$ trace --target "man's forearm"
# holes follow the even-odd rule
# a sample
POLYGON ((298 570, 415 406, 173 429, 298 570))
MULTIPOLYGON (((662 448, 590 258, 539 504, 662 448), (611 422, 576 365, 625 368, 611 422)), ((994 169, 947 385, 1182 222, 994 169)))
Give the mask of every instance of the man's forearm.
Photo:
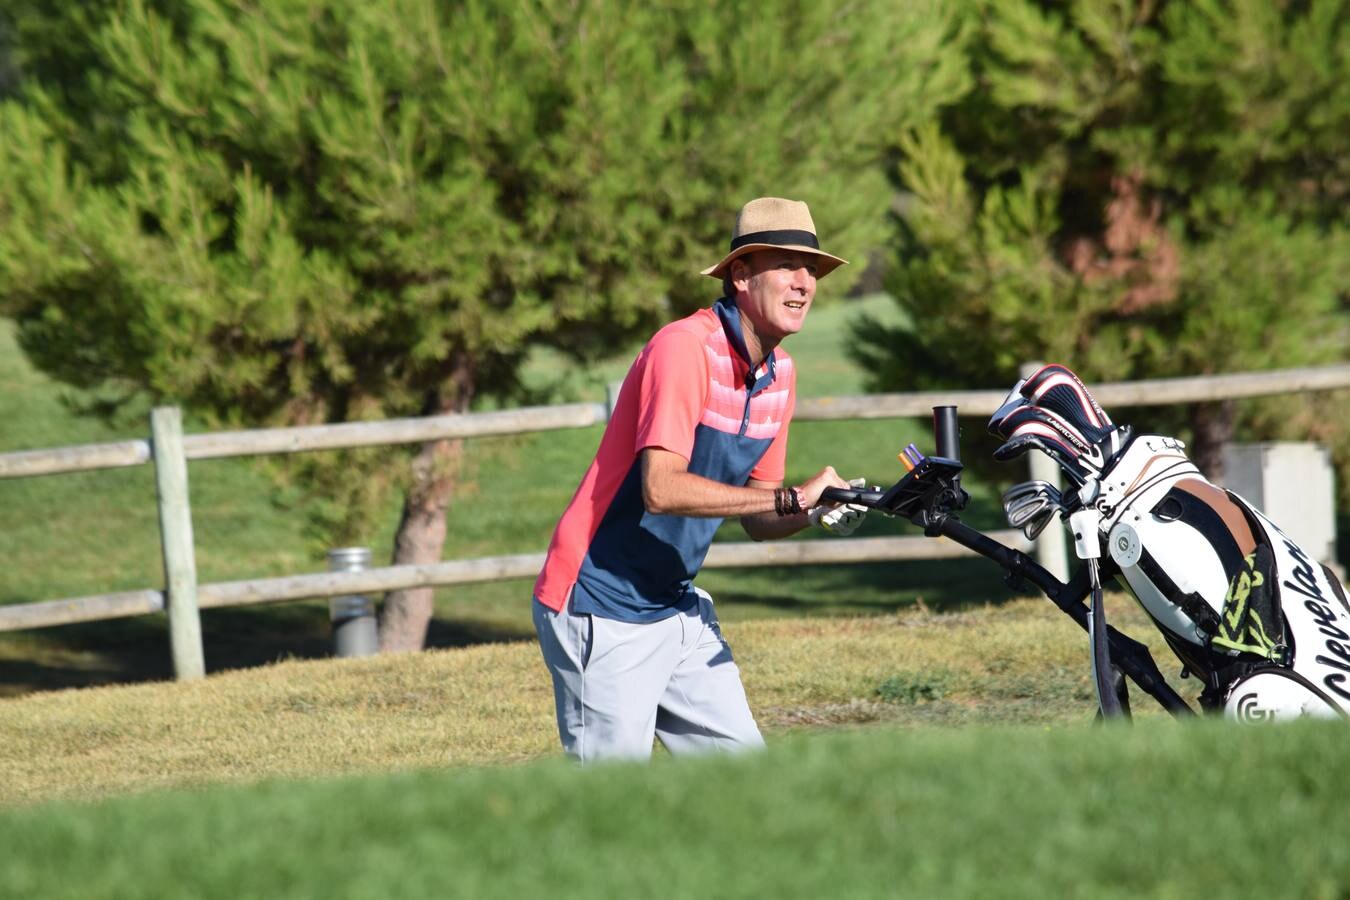
POLYGON ((659 477, 647 479, 644 485, 644 505, 649 513, 699 517, 762 516, 776 519, 774 490, 770 489, 729 485, 688 472, 664 472, 659 477))
POLYGON ((818 501, 826 486, 847 486, 831 468, 827 467, 800 487, 781 488, 779 483, 752 481, 746 486, 728 485, 687 471, 687 461, 681 456, 659 448, 647 448, 642 454, 643 503, 650 513, 699 517, 720 517, 739 516, 748 535, 755 540, 773 539, 790 535, 808 526, 807 509, 818 501), (795 507, 800 511, 784 514, 784 508, 795 507))
POLYGON ((795 533, 810 525, 805 511, 782 516, 776 511, 775 488, 729 486, 688 472, 669 474, 663 480, 665 488, 661 496, 646 504, 649 512, 664 514, 703 517, 722 517, 739 516, 744 530, 755 541, 778 539, 795 533))
POLYGON ((806 512, 785 516, 780 516, 773 512, 741 516, 742 527, 754 541, 772 540, 788 536, 802 530, 810 524, 806 512))

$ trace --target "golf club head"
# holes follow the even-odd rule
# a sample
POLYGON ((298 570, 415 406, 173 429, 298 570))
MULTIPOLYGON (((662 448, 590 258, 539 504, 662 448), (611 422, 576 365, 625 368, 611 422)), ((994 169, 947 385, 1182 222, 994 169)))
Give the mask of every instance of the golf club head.
POLYGON ((1010 526, 1021 529, 1028 540, 1035 540, 1062 507, 1060 490, 1046 481, 1029 481, 1012 486, 1002 495, 1002 504, 1010 526))

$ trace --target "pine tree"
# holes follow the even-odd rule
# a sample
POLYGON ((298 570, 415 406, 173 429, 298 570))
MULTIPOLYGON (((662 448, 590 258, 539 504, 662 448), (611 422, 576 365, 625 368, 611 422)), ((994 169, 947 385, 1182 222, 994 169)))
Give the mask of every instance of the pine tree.
MULTIPOLYGON (((982 387, 1013 383, 1020 363, 1036 359, 1066 363, 1092 381, 1279 368, 1345 360, 1350 340, 1345 294, 1350 258, 1345 212, 1350 186, 1350 22, 1344 0, 1297 3, 1242 0, 1160 3, 1149 0, 1080 0, 1069 5, 1028 0, 985 0, 970 50, 975 88, 934 122, 899 141, 896 179, 906 196, 890 289, 916 324, 912 333, 869 327, 864 356, 878 373, 875 387, 930 386, 982 387)), ((1235 408, 1230 404, 1195 404, 1187 412, 1193 454, 1209 473, 1218 474, 1220 445, 1234 434, 1235 408)), ((1339 458, 1348 462, 1350 434, 1342 429, 1339 458)), ((1258 405, 1246 411, 1247 419, 1269 418, 1258 405)), ((1281 398, 1286 414, 1301 401, 1281 398)))
MULTIPOLYGON (((695 273, 721 252, 736 208, 752 195, 773 194, 805 198, 830 244, 856 257, 882 242, 889 191, 877 160, 895 133, 918 126, 965 87, 956 17, 945 1, 906 5, 871 0, 842 6, 778 0, 755 5, 538 0, 525 3, 321 0, 188 0, 159 7, 145 0, 88 4, 78 15, 32 0, 15 0, 9 12, 21 89, 0 111, 0 312, 17 319, 22 346, 40 368, 73 384, 182 404, 207 421, 237 426, 329 422, 462 411, 517 395, 517 366, 531 345, 551 344, 582 360, 606 352, 715 297, 717 285, 695 273)), ((444 440, 418 448, 408 466, 394 562, 421 563, 440 559, 460 447, 444 440)), ((351 521, 390 453, 347 456, 341 472, 317 457, 301 466, 312 487, 356 485, 329 505, 337 521, 351 521)), ((381 616, 388 649, 420 647, 430 613, 429 589, 390 595, 381 616)))

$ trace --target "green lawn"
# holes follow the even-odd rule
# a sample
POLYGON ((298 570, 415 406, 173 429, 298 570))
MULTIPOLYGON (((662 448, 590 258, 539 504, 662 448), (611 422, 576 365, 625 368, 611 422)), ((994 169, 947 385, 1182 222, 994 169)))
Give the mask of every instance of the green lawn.
POLYGON ((50 898, 531 897, 874 897, 1343 898, 1350 889, 1350 816, 1335 785, 1350 782, 1345 726, 1328 722, 1252 729, 1219 722, 1156 723, 1128 728, 869 729, 798 735, 775 742, 764 754, 577 769, 557 759, 521 767, 413 773, 253 785, 119 798, 91 806, 65 803, 0 813, 0 840, 6 848, 0 896, 50 898))

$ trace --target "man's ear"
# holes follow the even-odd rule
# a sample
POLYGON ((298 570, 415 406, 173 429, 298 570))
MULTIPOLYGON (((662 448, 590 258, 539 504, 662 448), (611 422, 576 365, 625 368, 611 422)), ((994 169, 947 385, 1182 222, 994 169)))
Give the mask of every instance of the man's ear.
POLYGON ((728 275, 737 292, 748 290, 748 282, 752 273, 748 258, 753 254, 747 254, 732 261, 728 268, 728 275))

